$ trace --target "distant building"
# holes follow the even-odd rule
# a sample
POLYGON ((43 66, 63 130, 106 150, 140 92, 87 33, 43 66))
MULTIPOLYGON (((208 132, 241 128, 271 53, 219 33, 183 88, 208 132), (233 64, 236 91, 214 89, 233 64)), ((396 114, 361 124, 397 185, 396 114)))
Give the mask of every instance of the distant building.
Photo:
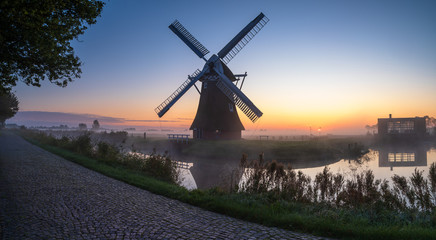
POLYGON ((392 114, 389 114, 389 118, 378 118, 378 135, 383 138, 388 137, 401 137, 420 138, 426 136, 426 120, 424 117, 406 118, 392 118, 392 114))

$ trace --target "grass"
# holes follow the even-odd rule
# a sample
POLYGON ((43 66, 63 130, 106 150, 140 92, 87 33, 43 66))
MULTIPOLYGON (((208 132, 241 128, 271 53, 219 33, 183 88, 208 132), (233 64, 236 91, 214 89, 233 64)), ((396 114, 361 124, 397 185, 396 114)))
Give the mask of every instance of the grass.
MULTIPOLYGON (((320 203, 303 203, 284 201, 274 201, 269 194, 226 193, 218 188, 206 190, 193 190, 189 191, 182 187, 158 180, 142 172, 129 169, 121 165, 110 164, 64 149, 39 142, 31 139, 26 139, 30 142, 57 155, 108 176, 149 191, 158 194, 216 212, 237 218, 270 226, 329 237, 349 239, 436 239, 436 231, 433 226, 421 226, 413 221, 408 225, 399 225, 389 219, 391 216, 395 216, 393 212, 388 212, 384 221, 372 221, 366 216, 371 209, 367 208, 358 209, 348 208, 340 209, 320 203)), ((433 223, 436 222, 436 215, 433 215, 433 223)))

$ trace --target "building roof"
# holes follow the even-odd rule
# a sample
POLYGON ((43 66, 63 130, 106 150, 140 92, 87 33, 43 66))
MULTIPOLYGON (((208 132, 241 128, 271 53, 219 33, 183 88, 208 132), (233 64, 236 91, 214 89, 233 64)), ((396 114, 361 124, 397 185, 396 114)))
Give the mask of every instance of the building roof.
POLYGON ((411 117, 407 118, 378 118, 378 120, 396 120, 394 121, 403 120, 412 120, 421 119, 425 119, 425 117, 411 117))

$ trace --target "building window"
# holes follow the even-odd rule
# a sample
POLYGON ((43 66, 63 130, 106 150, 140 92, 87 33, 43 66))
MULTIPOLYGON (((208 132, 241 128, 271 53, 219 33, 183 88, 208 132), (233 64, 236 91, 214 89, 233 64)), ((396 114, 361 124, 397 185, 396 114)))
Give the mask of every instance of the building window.
POLYGON ((388 161, 391 162, 414 162, 415 160, 415 153, 389 153, 388 156, 388 161))
POLYGON ((394 153, 390 153, 389 152, 388 157, 389 162, 395 162, 395 154, 394 153))
POLYGON ((388 131, 389 134, 397 134, 410 133, 414 133, 414 121, 392 121, 387 123, 388 131))

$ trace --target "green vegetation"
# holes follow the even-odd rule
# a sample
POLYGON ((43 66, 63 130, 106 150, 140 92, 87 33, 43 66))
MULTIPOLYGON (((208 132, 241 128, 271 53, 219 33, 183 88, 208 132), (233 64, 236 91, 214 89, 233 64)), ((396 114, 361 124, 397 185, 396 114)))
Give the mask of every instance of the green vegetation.
MULTIPOLYGON (((249 167, 253 169, 245 185, 240 186, 239 191, 225 192, 219 188, 189 191, 173 183, 157 180, 141 168, 141 163, 122 158, 130 163, 120 163, 110 158, 119 159, 119 152, 110 145, 98 143, 102 146, 93 146, 90 154, 86 137, 70 140, 47 137, 33 133, 26 132, 22 134, 33 143, 58 155, 109 176, 150 191, 159 194, 216 212, 265 225, 330 237, 353 239, 436 239, 436 216, 434 204, 436 185, 436 166, 432 165, 428 179, 425 179, 419 171, 409 180, 399 177, 395 182, 391 195, 380 191, 385 189, 385 182, 374 181, 372 173, 368 172, 356 177, 356 179, 345 182, 339 175, 333 175, 327 168, 317 175, 313 185, 304 175, 275 162, 263 163, 262 157, 257 161, 248 162, 246 156, 242 158, 240 172, 249 167), (415 200, 412 205, 390 199, 397 193, 405 201, 415 200), (430 197, 432 203, 428 205, 427 197, 430 197)), ((166 162, 168 158, 161 156, 166 162)))
POLYGON ((27 0, 0 1, 0 24, 2 28, 0 35, 0 94, 8 93, 17 82, 21 81, 28 85, 40 86, 40 81, 47 79, 56 85, 64 87, 75 78, 81 77, 81 62, 74 52, 71 41, 84 33, 88 25, 96 24, 96 19, 100 14, 105 3, 101 1, 93 0, 55 0, 49 1, 27 0))
POLYGON ((13 117, 18 111, 19 109, 18 104, 19 106, 19 102, 15 94, 11 92, 5 93, 1 93, 1 90, 0 92, 0 129, 4 127, 5 123, 6 120, 13 117))

